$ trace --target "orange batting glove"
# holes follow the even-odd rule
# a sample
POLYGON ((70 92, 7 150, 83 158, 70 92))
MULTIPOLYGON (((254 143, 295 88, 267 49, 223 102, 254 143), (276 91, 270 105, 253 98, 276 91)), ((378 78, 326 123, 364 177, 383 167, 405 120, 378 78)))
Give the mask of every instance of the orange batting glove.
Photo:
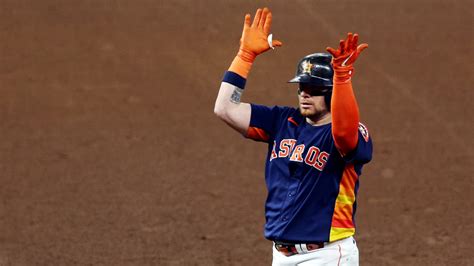
POLYGON ((350 80, 353 73, 353 64, 356 60, 361 52, 368 47, 368 44, 364 43, 357 45, 358 41, 358 34, 348 33, 346 40, 340 40, 340 46, 337 50, 328 46, 326 49, 333 57, 332 62, 335 74, 334 82, 346 82, 350 80))
MULTIPOLYGON (((272 20, 272 14, 268 8, 257 9, 253 22, 250 24, 251 18, 250 14, 245 14, 244 24, 240 45, 239 51, 228 70, 236 73, 245 78, 247 78, 252 64, 255 60, 256 56, 270 49, 271 48, 268 41, 268 36, 270 32, 272 20)), ((272 40, 272 47, 280 47, 283 43, 277 40, 272 40)))

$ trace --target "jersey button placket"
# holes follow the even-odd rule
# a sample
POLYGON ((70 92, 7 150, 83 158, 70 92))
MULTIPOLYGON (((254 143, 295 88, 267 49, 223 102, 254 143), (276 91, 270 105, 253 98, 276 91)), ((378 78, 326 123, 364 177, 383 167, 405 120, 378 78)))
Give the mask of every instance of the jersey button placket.
POLYGON ((295 191, 296 187, 300 184, 296 183, 294 183, 289 186, 287 197, 285 201, 284 207, 284 211, 283 211, 281 220, 285 222, 288 222, 289 218, 290 217, 294 207, 293 205, 294 205, 293 201, 295 200, 296 190, 295 191))

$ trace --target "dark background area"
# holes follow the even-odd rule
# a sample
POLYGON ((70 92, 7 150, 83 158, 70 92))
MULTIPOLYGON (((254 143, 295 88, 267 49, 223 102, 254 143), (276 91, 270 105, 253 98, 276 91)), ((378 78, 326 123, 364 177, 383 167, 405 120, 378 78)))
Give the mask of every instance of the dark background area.
POLYGON ((245 13, 254 13, 257 7, 269 6, 273 13, 273 37, 282 40, 285 46, 259 56, 250 74, 243 100, 268 105, 296 105, 295 86, 286 83, 294 74, 297 61, 305 55, 333 46, 350 31, 359 33, 360 39, 370 45, 357 62, 353 83, 360 108, 362 121, 367 125, 374 140, 374 160, 364 168, 358 200, 357 233, 361 265, 473 265, 473 172, 473 32, 474 2, 469 0, 451 1, 429 0, 293 1, 154 1, 150 0, 114 1, 0 0, 0 265, 271 265, 271 243, 263 238, 265 188, 263 176, 266 145, 243 139, 214 116, 213 108, 222 76, 236 54, 245 13))

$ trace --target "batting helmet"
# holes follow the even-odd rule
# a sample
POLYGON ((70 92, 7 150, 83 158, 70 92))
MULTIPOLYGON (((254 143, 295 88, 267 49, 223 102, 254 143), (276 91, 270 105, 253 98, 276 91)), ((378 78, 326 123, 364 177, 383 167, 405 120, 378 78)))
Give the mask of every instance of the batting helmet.
POLYGON ((332 56, 327 53, 315 53, 306 56, 300 60, 297 66, 296 76, 287 82, 292 83, 301 83, 308 84, 320 89, 325 98, 326 105, 330 111, 331 94, 332 95, 333 78, 334 72, 331 64, 332 56))

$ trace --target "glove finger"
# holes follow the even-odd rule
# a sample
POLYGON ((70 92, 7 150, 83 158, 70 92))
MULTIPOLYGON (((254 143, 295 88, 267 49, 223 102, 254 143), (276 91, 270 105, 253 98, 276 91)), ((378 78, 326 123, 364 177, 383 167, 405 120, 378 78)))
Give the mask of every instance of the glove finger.
POLYGON ((253 27, 257 27, 261 18, 262 10, 263 9, 258 8, 260 9, 257 9, 253 22, 251 26, 253 27))
POLYGON ((260 28, 263 28, 267 17, 268 12, 269 12, 268 8, 265 7, 262 12, 261 18, 258 24, 259 29, 260 28))
POLYGON ((339 55, 337 50, 333 48, 329 47, 328 48, 327 46, 326 51, 330 53, 333 57, 334 58, 338 57, 338 55, 339 55))
POLYGON ((356 51, 357 47, 358 39, 358 35, 356 32, 354 35, 353 33, 352 40, 350 48, 351 51, 356 51))
POLYGON ((353 44, 353 35, 350 31, 347 35, 347 40, 346 38, 347 45, 346 47, 347 51, 351 51, 350 50, 353 44))
POLYGON ((272 42, 272 46, 275 47, 279 47, 283 45, 283 43, 281 41, 277 40, 273 40, 272 42))
POLYGON ((350 51, 350 46, 352 38, 352 34, 350 33, 348 33, 348 35, 345 41, 344 42, 344 53, 349 53, 350 51))
POLYGON ((344 47, 345 49, 345 42, 344 40, 340 40, 340 44, 339 42, 340 46, 340 52, 339 50, 340 54, 344 54, 345 50, 344 47))
POLYGON ((244 20, 244 30, 246 27, 250 27, 251 14, 250 16, 250 14, 246 14, 244 20))
POLYGON ((246 14, 244 18, 244 22, 243 29, 241 37, 241 42, 242 40, 242 39, 245 33, 245 31, 249 26, 250 28, 250 14, 246 14))
POLYGON ((357 54, 359 54, 364 50, 367 48, 368 48, 368 44, 367 43, 364 43, 360 44, 357 48, 357 54))
POLYGON ((340 53, 343 55, 348 52, 348 42, 349 40, 348 35, 343 41, 343 52, 340 53))
POLYGON ((347 65, 351 65, 355 62, 362 51, 368 47, 368 44, 364 43, 360 45, 354 50, 354 51, 351 57, 346 64, 347 65))
POLYGON ((272 14, 273 13, 269 12, 268 13, 266 16, 265 22, 263 28, 263 30, 266 36, 267 35, 271 32, 270 31, 272 22, 272 14))

